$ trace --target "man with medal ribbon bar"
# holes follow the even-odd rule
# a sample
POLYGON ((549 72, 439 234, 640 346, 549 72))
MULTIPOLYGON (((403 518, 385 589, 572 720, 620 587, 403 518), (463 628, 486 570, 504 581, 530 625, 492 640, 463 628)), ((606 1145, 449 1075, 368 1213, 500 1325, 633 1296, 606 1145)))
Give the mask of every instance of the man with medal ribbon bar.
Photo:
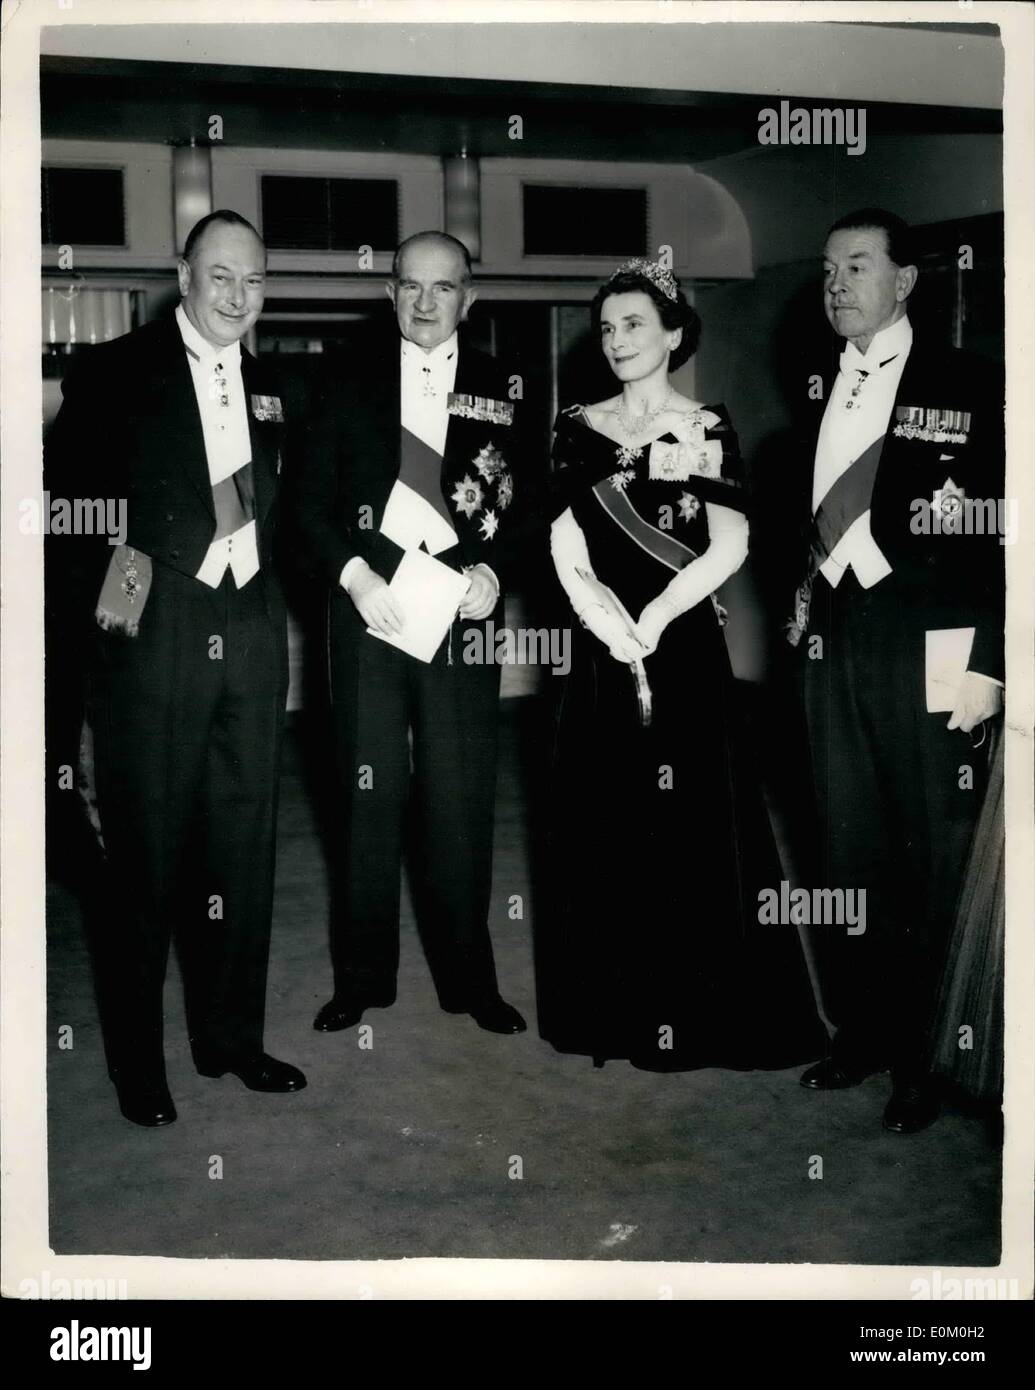
POLYGON ((834 223, 824 251, 824 305, 829 322, 845 343, 817 430, 800 455, 811 465, 800 478, 801 576, 787 635, 799 654, 820 824, 819 874, 828 887, 867 891, 866 933, 848 935, 831 927, 813 929, 825 1009, 836 1030, 830 1053, 801 1078, 808 1089, 852 1087, 873 1072, 891 1069, 892 1090, 883 1125, 895 1133, 924 1129, 939 1113, 925 1054, 926 1036, 958 888, 981 799, 983 725, 1002 709, 1004 555, 996 532, 968 535, 940 523, 971 499, 1002 497, 1004 467, 1002 383, 988 364, 932 341, 909 320, 908 302, 919 275, 908 229, 897 217, 880 209, 864 209, 834 223), (918 510, 938 513, 935 525, 917 525, 918 510))
POLYGON ((469 348, 456 331, 475 296, 468 253, 462 243, 440 232, 422 232, 400 245, 387 288, 396 313, 392 332, 371 342, 362 378, 347 400, 331 398, 303 452, 294 511, 302 559, 329 587, 329 671, 344 825, 338 853, 331 930, 334 992, 314 1020, 316 1030, 329 1033, 355 1025, 370 1007, 388 1007, 395 1001, 399 954, 400 879, 408 798, 415 800, 410 864, 418 922, 443 1009, 471 1015, 480 1027, 500 1034, 524 1031, 525 1021, 499 994, 488 926, 494 810, 499 666, 464 662, 463 632, 473 623, 484 624, 497 610, 515 504, 516 423, 506 373, 495 361, 469 348))
POLYGON ((53 491, 126 498, 126 541, 112 551, 101 542, 53 552, 47 584, 72 596, 62 607, 76 631, 87 629, 87 716, 93 736, 106 887, 98 973, 110 1071, 124 1116, 143 1127, 165 1125, 177 1117, 166 1079, 163 1037, 163 985, 173 924, 181 929, 189 1033, 196 1069, 208 1078, 234 1074, 253 1091, 291 1092, 306 1086, 303 1073, 263 1052, 265 990, 272 908, 279 752, 287 685, 286 614, 272 559, 284 414, 268 369, 240 345, 262 310, 266 251, 253 227, 233 211, 219 210, 202 219, 189 234, 178 270, 181 301, 174 315, 93 349, 73 364, 63 385, 64 401, 47 442, 45 466, 53 491))

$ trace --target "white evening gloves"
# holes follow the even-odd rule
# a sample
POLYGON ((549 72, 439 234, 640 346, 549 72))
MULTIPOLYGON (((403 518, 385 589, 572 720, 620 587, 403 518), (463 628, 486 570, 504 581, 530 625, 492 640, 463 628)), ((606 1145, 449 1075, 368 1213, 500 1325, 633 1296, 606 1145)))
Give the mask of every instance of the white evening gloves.
POLYGON ((580 622, 608 647, 612 656, 626 664, 641 658, 646 654, 646 648, 632 639, 623 624, 600 605, 590 587, 577 573, 578 569, 593 573, 584 534, 569 507, 553 523, 551 529, 551 552, 559 579, 580 622))
POLYGON ((711 594, 743 565, 748 553, 749 524, 746 517, 740 511, 707 502, 705 506, 710 542, 704 553, 683 568, 655 598, 646 605, 637 623, 640 635, 650 651, 654 650, 669 623, 711 594))
POLYGON ((652 653, 669 623, 705 598, 741 567, 747 555, 749 527, 746 517, 737 510, 706 502, 709 542, 707 550, 673 577, 663 590, 645 606, 636 624, 642 647, 630 640, 621 623, 596 604, 591 590, 576 572, 577 567, 592 573, 585 537, 569 507, 551 527, 551 551, 558 577, 578 617, 609 649, 614 658, 627 663, 652 653))

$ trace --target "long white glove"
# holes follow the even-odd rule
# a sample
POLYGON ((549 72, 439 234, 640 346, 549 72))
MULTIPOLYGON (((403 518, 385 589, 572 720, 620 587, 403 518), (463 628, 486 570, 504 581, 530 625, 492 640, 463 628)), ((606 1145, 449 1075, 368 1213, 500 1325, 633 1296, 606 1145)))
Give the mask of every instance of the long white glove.
POLYGON ((677 574, 659 594, 644 607, 637 624, 638 631, 649 652, 654 650, 669 623, 705 598, 741 567, 748 553, 749 526, 746 517, 740 511, 707 502, 705 506, 709 535, 709 544, 706 550, 677 574))
POLYGON ((551 529, 551 552, 557 574, 576 615, 587 629, 605 645, 615 659, 627 664, 643 657, 647 649, 630 637, 623 624, 600 605, 589 586, 578 576, 577 569, 593 573, 584 534, 569 507, 553 523, 551 529))

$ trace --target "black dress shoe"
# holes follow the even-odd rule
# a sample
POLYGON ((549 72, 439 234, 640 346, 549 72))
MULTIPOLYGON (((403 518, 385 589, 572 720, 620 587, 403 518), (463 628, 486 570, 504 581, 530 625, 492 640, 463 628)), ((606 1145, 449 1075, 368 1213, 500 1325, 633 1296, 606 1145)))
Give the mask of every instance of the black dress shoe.
POLYGON ((497 998, 468 1011, 471 1016, 481 1029, 499 1034, 516 1034, 526 1031, 527 1025, 520 1013, 501 998, 497 998))
POLYGON ((885 1109, 883 1119, 883 1128, 893 1133, 904 1134, 915 1133, 927 1128, 937 1119, 940 1112, 940 1104, 933 1087, 922 1082, 895 1084, 892 1096, 885 1109))
POLYGON ((381 994, 364 1000, 348 996, 334 997, 320 1009, 312 1025, 316 1031, 325 1032, 339 1031, 356 1025, 360 1022, 365 1011, 370 1008, 388 1008, 395 1002, 395 995, 381 994))
POLYGON ((851 1088, 860 1084, 870 1075, 883 1069, 878 1066, 853 1066, 828 1056, 807 1070, 800 1078, 800 1085, 810 1090, 830 1090, 851 1088))
POLYGON ((160 1127, 173 1123, 177 1118, 177 1113, 169 1091, 166 1086, 128 1085, 117 1086, 119 1107, 123 1116, 135 1124, 145 1127, 160 1127))
POLYGON ((237 1076, 248 1089, 263 1092, 295 1092, 305 1088, 307 1083, 304 1074, 296 1068, 263 1053, 256 1056, 242 1059, 209 1059, 197 1060, 197 1071, 203 1076, 217 1078, 229 1073, 237 1076))

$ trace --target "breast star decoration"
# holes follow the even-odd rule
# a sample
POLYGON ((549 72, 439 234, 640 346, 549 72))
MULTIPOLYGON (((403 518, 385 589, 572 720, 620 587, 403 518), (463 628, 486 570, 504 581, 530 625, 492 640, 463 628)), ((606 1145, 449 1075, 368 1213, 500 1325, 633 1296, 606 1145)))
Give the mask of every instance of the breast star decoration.
POLYGON ((473 463, 481 477, 489 484, 503 471, 505 462, 501 452, 491 443, 483 447, 475 457, 473 463))
POLYGON ((681 519, 688 521, 692 520, 698 514, 700 507, 700 500, 695 496, 683 490, 679 499, 679 512, 681 519))
POLYGON ((458 511, 470 518, 481 508, 484 496, 481 485, 468 474, 459 482, 451 497, 458 511))
POLYGON ((942 516, 945 520, 952 521, 962 512, 965 498, 964 491, 949 477, 940 489, 935 490, 932 500, 932 508, 942 516))
POLYGON ((635 472, 632 468, 619 471, 611 475, 609 480, 612 486, 615 490, 623 492, 635 476, 635 472))
POLYGON ((615 451, 619 469, 609 477, 613 489, 623 492, 635 476, 634 464, 640 457, 642 453, 642 448, 635 448, 628 446, 618 446, 615 451))
POLYGON ((504 511, 513 499, 513 484, 512 475, 507 471, 501 472, 497 481, 497 502, 500 509, 504 511))
POLYGON ((480 531, 483 539, 487 541, 492 539, 498 528, 498 518, 493 510, 487 509, 485 515, 480 524, 480 531))

